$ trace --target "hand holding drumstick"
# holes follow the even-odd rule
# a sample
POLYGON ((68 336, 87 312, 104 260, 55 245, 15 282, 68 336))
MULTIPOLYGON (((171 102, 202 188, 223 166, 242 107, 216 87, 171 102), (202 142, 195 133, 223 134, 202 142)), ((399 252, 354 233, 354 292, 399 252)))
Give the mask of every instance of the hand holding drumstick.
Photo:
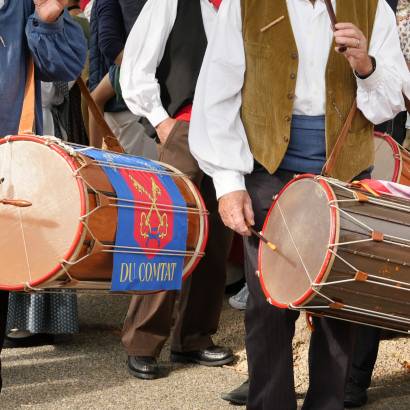
POLYGON ((336 46, 336 51, 343 54, 348 61, 353 70, 361 77, 365 77, 371 74, 374 68, 373 63, 368 53, 368 47, 367 40, 363 33, 353 23, 338 23, 336 17, 331 0, 325 0, 326 7, 330 18, 334 35, 336 46))

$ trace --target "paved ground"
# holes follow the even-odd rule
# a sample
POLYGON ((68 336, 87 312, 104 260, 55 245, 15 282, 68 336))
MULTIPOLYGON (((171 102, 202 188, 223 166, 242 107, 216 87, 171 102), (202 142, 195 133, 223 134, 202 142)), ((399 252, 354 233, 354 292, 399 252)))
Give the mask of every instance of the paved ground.
MULTIPOLYGON (((221 392, 230 390, 246 379, 246 375, 238 373, 246 369, 243 348, 243 315, 226 306, 223 313, 222 328, 215 341, 231 345, 241 358, 235 368, 206 368, 198 366, 171 366, 167 363, 168 349, 163 352, 161 359, 165 371, 170 373, 168 378, 152 381, 140 381, 128 375, 125 366, 125 355, 119 343, 119 329, 126 310, 128 297, 84 296, 80 297, 81 332, 70 343, 54 346, 46 346, 30 349, 5 349, 4 354, 4 391, 0 399, 0 409, 40 409, 44 410, 67 409, 86 409, 191 410, 235 409, 218 398, 221 392)), ((374 384, 370 392, 370 403, 365 410, 408 410, 410 406, 410 373, 406 370, 405 361, 410 361, 410 339, 401 338, 382 343, 374 384)), ((307 382, 306 362, 307 348, 307 335, 301 321, 295 341, 296 384, 299 396, 303 397, 307 382)), ((271 410, 281 410, 279 405, 271 410)))

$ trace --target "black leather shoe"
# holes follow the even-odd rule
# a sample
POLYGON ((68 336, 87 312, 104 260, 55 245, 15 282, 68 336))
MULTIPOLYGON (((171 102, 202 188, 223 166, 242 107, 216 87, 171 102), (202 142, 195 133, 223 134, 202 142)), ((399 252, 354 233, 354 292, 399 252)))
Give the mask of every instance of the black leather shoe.
POLYGON ((212 346, 205 349, 195 351, 185 352, 179 352, 171 351, 171 362, 188 363, 194 363, 206 366, 220 366, 231 363, 234 359, 234 357, 231 349, 225 347, 217 346, 212 346))
POLYGON ((368 399, 367 394, 367 390, 351 381, 350 380, 346 387, 345 394, 344 404, 345 408, 355 408, 363 406, 367 403, 368 399))
POLYGON ((54 335, 38 333, 39 334, 32 334, 28 336, 22 337, 11 337, 5 336, 3 348, 21 348, 34 347, 46 345, 51 345, 55 344, 54 335))
POLYGON ((231 404, 245 406, 247 403, 248 396, 249 390, 249 380, 247 380, 237 388, 228 393, 222 394, 221 397, 222 399, 227 401, 231 403, 231 404))
POLYGON ((155 358, 146 356, 147 357, 139 356, 128 356, 128 370, 131 375, 140 379, 149 380, 155 379, 160 377, 159 367, 155 358))

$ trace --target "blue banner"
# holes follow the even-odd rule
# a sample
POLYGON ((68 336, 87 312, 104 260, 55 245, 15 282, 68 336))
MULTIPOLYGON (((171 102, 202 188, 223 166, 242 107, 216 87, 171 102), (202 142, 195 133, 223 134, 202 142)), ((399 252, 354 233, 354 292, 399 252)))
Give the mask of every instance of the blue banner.
POLYGON ((170 175, 163 174, 169 172, 159 164, 144 158, 93 149, 78 148, 78 151, 100 162, 104 171, 116 191, 118 210, 118 219, 112 277, 112 291, 144 291, 177 290, 181 288, 188 229, 187 213, 183 211, 186 207, 186 202, 170 175))

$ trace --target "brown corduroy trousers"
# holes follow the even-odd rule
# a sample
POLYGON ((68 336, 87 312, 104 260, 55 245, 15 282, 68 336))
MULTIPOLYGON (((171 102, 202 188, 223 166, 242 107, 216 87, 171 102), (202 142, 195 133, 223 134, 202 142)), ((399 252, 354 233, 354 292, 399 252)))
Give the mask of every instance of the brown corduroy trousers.
POLYGON ((211 346, 212 342, 211 336, 217 331, 224 293, 226 276, 226 263, 231 245, 232 235, 231 231, 224 226, 218 214, 218 206, 212 180, 201 172, 196 161, 189 152, 188 141, 189 122, 177 122, 166 142, 160 149, 159 160, 175 167, 186 174, 198 185, 209 213, 209 235, 205 255, 201 260, 193 273, 183 284, 181 292, 171 291, 148 295, 137 295, 132 298, 123 328, 122 342, 129 356, 148 356, 157 357, 169 336, 173 327, 171 343, 171 350, 179 352, 198 350, 211 346))

